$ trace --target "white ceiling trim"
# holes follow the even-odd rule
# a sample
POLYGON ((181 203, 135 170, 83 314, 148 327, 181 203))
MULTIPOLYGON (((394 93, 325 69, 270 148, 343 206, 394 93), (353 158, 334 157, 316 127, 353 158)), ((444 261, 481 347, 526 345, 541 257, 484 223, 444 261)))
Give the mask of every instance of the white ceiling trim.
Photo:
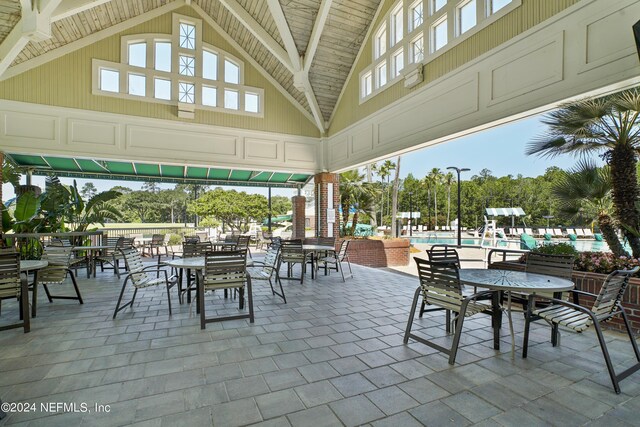
POLYGON ((21 0, 21 19, 0 46, 0 78, 17 56, 28 43, 30 41, 42 41, 51 37, 51 15, 56 8, 60 4, 61 0, 42 0, 39 2, 35 2, 28 0, 21 0))
POLYGON ((325 123, 314 93, 309 81, 308 72, 303 69, 303 64, 298 52, 294 39, 280 4, 279 0, 267 0, 268 5, 285 46, 291 62, 294 67, 294 86, 304 93, 312 112, 315 123, 323 135, 325 131, 325 123))
POLYGON ((53 13, 51 18, 51 22, 55 22, 68 17, 82 12, 111 1, 112 0, 63 0, 58 6, 53 13))
POLYGON ((235 18, 239 20, 246 29, 250 32, 291 72, 295 72, 295 68, 288 55, 287 51, 277 42, 269 34, 236 0, 218 0, 226 9, 230 11, 235 18))
POLYGON ((319 43, 333 0, 322 0, 312 31, 306 53, 305 51, 303 69, 307 74, 309 71, 313 60, 318 47, 319 43))
POLYGON ((250 63, 287 99, 310 121, 315 123, 314 116, 299 103, 293 96, 242 47, 229 35, 225 31, 217 22, 200 7, 196 3, 192 3, 191 7, 216 31, 233 47, 243 55, 245 60, 250 63))
POLYGON ((369 27, 359 49, 358 53, 352 65, 348 75, 342 88, 339 96, 333 108, 330 118, 328 122, 328 128, 330 127, 335 115, 338 105, 339 105, 344 94, 347 86, 354 73, 359 60, 362 54, 363 50, 367 44, 367 42, 371 37, 373 31, 374 25, 377 21, 383 7, 388 0, 381 0, 377 10, 370 23, 369 22, 369 27))
POLYGON ((70 53, 106 38, 117 34, 128 29, 181 7, 185 5, 184 0, 176 0, 165 5, 124 21, 120 23, 72 42, 14 66, 6 70, 0 77, 0 81, 13 77, 70 53))

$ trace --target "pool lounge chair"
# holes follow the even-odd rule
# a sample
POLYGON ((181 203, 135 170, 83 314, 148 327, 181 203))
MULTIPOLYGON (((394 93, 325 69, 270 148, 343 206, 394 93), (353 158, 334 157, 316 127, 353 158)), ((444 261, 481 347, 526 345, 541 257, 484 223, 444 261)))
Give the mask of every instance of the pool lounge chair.
POLYGON ((527 250, 531 250, 535 249, 538 245, 537 241, 532 237, 526 233, 524 233, 520 235, 520 243, 521 249, 527 250))
POLYGON ((583 229, 576 228, 575 231, 576 236, 579 237, 585 237, 585 235, 583 229))
POLYGON ((554 231, 551 234, 555 237, 563 237, 563 233, 561 229, 557 228, 552 230, 554 231))
POLYGON ((593 238, 594 236, 594 234, 590 228, 585 228, 587 229, 583 229, 584 236, 586 237, 593 238))
POLYGON ((530 236, 533 236, 534 234, 531 228, 524 228, 524 234, 526 234, 530 236))

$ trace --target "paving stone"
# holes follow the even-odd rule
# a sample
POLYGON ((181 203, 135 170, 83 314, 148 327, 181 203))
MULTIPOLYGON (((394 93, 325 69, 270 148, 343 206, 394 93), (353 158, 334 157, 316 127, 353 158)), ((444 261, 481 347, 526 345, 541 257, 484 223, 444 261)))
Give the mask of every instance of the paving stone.
POLYGON ((342 399, 342 396, 330 381, 321 381, 310 384, 303 385, 295 388, 296 392, 307 408, 323 404, 337 400, 342 399))
POLYGON ((225 384, 229 397, 231 401, 248 397, 256 396, 261 394, 268 393, 269 389, 263 377, 261 376, 255 376, 253 377, 243 378, 226 381, 225 384))
POLYGON ((396 386, 393 386, 366 393, 366 397, 370 400, 387 415, 398 413, 419 405, 419 403, 396 386))
POLYGON ((466 426, 471 424, 471 422, 459 413, 443 403, 438 401, 434 401, 409 410, 409 413, 420 422, 425 425, 438 427, 439 426, 466 426))
POLYGON ((354 373, 354 374, 342 376, 331 380, 331 382, 340 392, 340 393, 346 397, 350 397, 370 391, 375 390, 376 386, 359 373, 354 373))
POLYGON ((384 417, 384 415, 373 403, 363 396, 355 396, 334 402, 329 405, 334 412, 343 423, 347 426, 356 426, 384 417))
POLYGON ((328 406, 323 405, 287 415, 290 422, 293 427, 338 427, 343 425, 333 412, 328 406))
POLYGON ((213 425, 230 426, 228 427, 243 426, 262 421, 262 419, 256 403, 253 397, 212 406, 211 409, 213 421, 213 425))
POLYGON ((293 390, 288 389, 259 396, 258 395, 255 399, 263 418, 267 419, 273 418, 306 408, 293 390))
POLYGON ((485 419, 489 418, 502 412, 501 410, 492 405, 488 402, 469 392, 463 392, 441 399, 441 401, 462 415, 469 420, 475 423, 479 422, 485 419))
POLYGON ((330 364, 326 362, 322 362, 320 363, 316 363, 299 367, 298 369, 303 376, 308 382, 312 382, 334 377, 336 377, 340 375, 336 370, 332 368, 330 364))

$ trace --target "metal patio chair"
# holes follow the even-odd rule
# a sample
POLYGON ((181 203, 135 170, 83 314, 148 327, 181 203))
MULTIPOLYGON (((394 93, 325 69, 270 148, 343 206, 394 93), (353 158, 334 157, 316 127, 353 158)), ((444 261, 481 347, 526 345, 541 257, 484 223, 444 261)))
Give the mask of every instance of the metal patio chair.
POLYGON ((111 264, 118 279, 120 278, 120 261, 124 259, 121 250, 122 249, 134 248, 134 238, 122 237, 109 237, 106 244, 110 247, 112 243, 114 248, 110 248, 104 251, 100 256, 96 257, 96 262, 100 261, 101 267, 102 273, 105 270, 104 263, 111 264))
POLYGON ((20 255, 12 248, 0 248, 0 304, 2 299, 17 298, 19 301, 19 310, 21 322, 7 325, 0 327, 0 331, 16 328, 23 327, 25 333, 30 332, 30 323, 28 297, 28 288, 27 279, 21 279, 20 270, 20 255))
POLYGON ((609 375, 616 393, 622 392, 618 383, 640 369, 640 353, 627 316, 621 302, 629 283, 630 277, 639 271, 640 267, 636 267, 631 270, 621 270, 615 271, 608 275, 598 295, 582 291, 574 290, 570 291, 579 296, 596 299, 590 309, 583 306, 560 299, 549 298, 538 295, 530 295, 525 321, 523 349, 523 358, 527 358, 530 323, 537 318, 542 319, 550 323, 555 327, 562 326, 578 333, 585 331, 590 327, 594 328, 603 354, 609 375), (637 361, 621 373, 616 374, 607 348, 600 324, 608 321, 619 314, 622 318, 637 361), (535 304, 538 299, 549 302, 547 307, 536 309, 535 304))
MULTIPOLYGON (((353 277, 353 273, 348 255, 348 248, 350 241, 348 240, 343 240, 338 251, 335 250, 331 251, 324 256, 319 257, 316 263, 316 271, 322 266, 329 269, 329 271, 334 269, 341 274, 343 282, 346 282, 344 271, 341 263, 346 262, 349 269, 350 277, 353 277)), ((325 243, 318 243, 322 245, 325 243)), ((335 238, 334 243, 335 245, 335 238)))
POLYGON ((164 247, 165 254, 167 257, 169 253, 168 249, 165 243, 165 235, 161 234, 153 234, 151 240, 143 245, 142 249, 143 257, 147 249, 150 257, 154 257, 154 248, 157 256, 160 257, 160 249, 164 247))
POLYGON ((275 248, 268 248, 263 261, 262 262, 254 261, 252 267, 248 267, 247 270, 253 281, 268 281, 272 291, 272 294, 281 297, 286 304, 286 299, 281 280, 278 273, 278 268, 280 260, 280 247, 275 248), (272 278, 280 287, 280 293, 277 293, 274 289, 272 278))
POLYGON ((119 250, 125 262, 128 273, 124 281, 113 316, 114 320, 118 312, 129 306, 133 306, 138 290, 154 286, 166 285, 166 289, 170 316, 172 315, 171 304, 171 296, 170 289, 176 284, 176 280, 175 276, 169 277, 166 270, 160 270, 163 276, 153 278, 147 273, 150 271, 156 271, 160 268, 156 265, 144 267, 140 252, 134 248, 124 248, 119 250), (126 288, 129 281, 134 290, 131 300, 125 304, 121 305, 126 288))
POLYGON ((205 264, 204 271, 198 271, 198 302, 200 309, 201 330, 206 328, 206 323, 230 320, 249 318, 251 323, 254 323, 253 297, 251 277, 248 273, 246 267, 246 251, 242 250, 234 250, 232 251, 210 251, 205 253, 205 264), (248 300, 249 314, 232 315, 210 318, 206 318, 205 311, 204 296, 206 291, 237 289, 240 291, 239 306, 240 310, 244 309, 244 301, 245 287, 248 300))
MULTIPOLYGON (((410 338, 429 346, 449 356, 449 364, 454 365, 465 318, 490 310, 490 306, 477 302, 481 298, 491 297, 494 291, 483 291, 467 296, 462 295, 457 265, 450 263, 433 262, 418 258, 414 258, 417 265, 420 283, 415 292, 403 341, 406 345, 410 338), (451 348, 446 348, 436 343, 411 333, 418 301, 422 294, 426 304, 435 307, 424 311, 429 312, 444 310, 455 313, 455 321, 456 327, 451 348)), ((446 326, 448 333, 450 323, 448 318, 446 326)))
POLYGON ((282 240, 280 246, 281 253, 280 264, 285 263, 287 264, 287 274, 286 278, 293 279, 292 275, 294 264, 301 264, 301 271, 300 282, 302 285, 306 271, 306 265, 310 254, 306 254, 304 253, 302 240, 298 239, 296 240, 282 240))
POLYGON ((70 248, 54 247, 45 247, 42 259, 48 261, 48 266, 38 271, 37 282, 33 286, 32 317, 36 317, 37 309, 37 293, 38 285, 43 285, 47 297, 50 303, 55 299, 77 300, 82 305, 83 301, 71 263, 72 252, 70 248), (72 282, 76 296, 60 296, 52 295, 49 289, 48 285, 60 285, 66 281, 68 275, 72 282))

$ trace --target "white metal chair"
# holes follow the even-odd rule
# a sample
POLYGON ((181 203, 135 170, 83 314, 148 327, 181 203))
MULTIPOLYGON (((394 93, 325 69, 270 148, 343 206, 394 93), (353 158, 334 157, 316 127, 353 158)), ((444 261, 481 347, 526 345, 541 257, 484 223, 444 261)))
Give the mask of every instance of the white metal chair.
POLYGON ((272 291, 272 294, 281 297, 286 304, 286 299, 281 280, 278 273, 278 267, 280 255, 280 247, 271 247, 267 249, 264 261, 260 262, 254 261, 252 267, 248 267, 247 271, 253 281, 259 280, 268 281, 272 291), (275 280, 280 287, 280 293, 276 292, 273 285, 272 279, 275 280))
POLYGON ((38 285, 42 284, 50 304, 55 299, 78 300, 80 305, 84 303, 78 286, 75 274, 71 269, 72 267, 71 262, 72 252, 70 248, 56 247, 45 247, 42 259, 48 261, 48 266, 38 271, 37 282, 33 286, 32 317, 36 317, 37 308, 37 293, 38 285), (59 285, 66 281, 67 276, 70 276, 76 295, 77 296, 62 296, 52 295, 49 289, 48 285, 59 285))
POLYGON ((494 291, 482 291, 466 297, 462 295, 458 269, 454 263, 448 262, 433 262, 418 258, 413 258, 417 264, 420 284, 415 291, 403 342, 407 344, 410 338, 429 346, 449 356, 449 364, 454 364, 465 318, 492 309, 487 305, 478 303, 478 299, 490 298, 494 291), (431 312, 441 310, 446 310, 455 313, 454 319, 456 326, 453 341, 451 348, 446 348, 436 343, 411 333, 417 304, 422 293, 426 305, 435 306, 424 311, 431 312))
POLYGON ((114 320, 118 312, 129 306, 132 307, 139 289, 147 288, 153 286, 166 285, 169 313, 171 317, 171 298, 170 289, 176 284, 176 280, 175 276, 169 277, 166 270, 159 270, 158 265, 152 265, 144 267, 141 256, 137 249, 133 248, 118 249, 125 261, 125 263, 128 273, 124 280, 122 288, 113 316, 114 320), (127 285, 130 281, 134 289, 131 300, 127 303, 122 305, 121 304, 127 285), (163 276, 152 278, 148 273, 150 270, 162 272, 163 276))
POLYGON ((640 369, 640 353, 628 319, 621 302, 629 282, 630 277, 639 271, 640 267, 636 267, 631 270, 618 270, 608 275, 598 295, 576 290, 570 291, 577 295, 595 299, 591 309, 561 299, 547 298, 536 295, 530 295, 525 321, 523 352, 523 358, 527 358, 530 323, 537 318, 543 319, 555 327, 559 325, 579 333, 593 327, 596 333, 614 389, 618 394, 621 392, 619 382, 640 369), (620 315, 624 322, 637 362, 619 374, 615 372, 600 325, 600 323, 607 322, 616 315, 620 315), (550 302, 550 305, 536 310, 535 303, 537 299, 550 302))

